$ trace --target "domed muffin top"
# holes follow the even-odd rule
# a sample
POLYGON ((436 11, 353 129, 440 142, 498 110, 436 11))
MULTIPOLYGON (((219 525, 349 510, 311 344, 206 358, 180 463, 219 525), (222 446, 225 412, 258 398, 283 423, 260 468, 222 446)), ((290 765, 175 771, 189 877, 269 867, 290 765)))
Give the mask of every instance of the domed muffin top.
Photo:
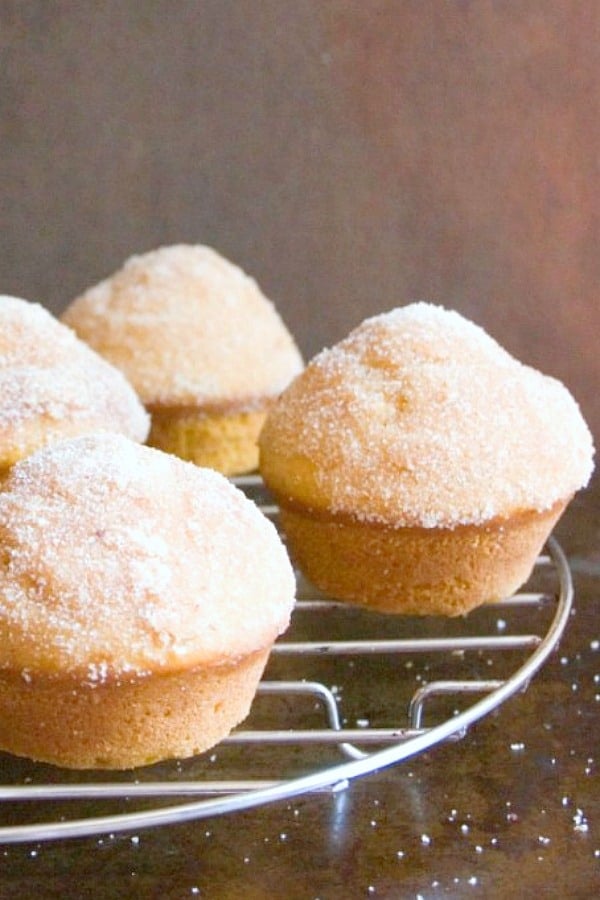
POLYGON ((115 435, 95 435, 57 443, 14 465, 0 492, 0 660, 9 671, 50 676, 66 673, 91 682, 233 662, 249 653, 266 648, 288 624, 296 586, 292 569, 275 529, 254 504, 221 475, 115 435))
POLYGON ((7 465, 44 443, 82 433, 97 431, 115 431, 139 441, 146 440, 149 428, 149 419, 133 389, 118 370, 111 366, 41 306, 14 297, 0 296, 0 464, 7 465))
POLYGON ((118 272, 85 292, 67 308, 62 317, 81 337, 126 374, 147 406, 194 405, 251 407, 267 398, 275 397, 302 368, 302 359, 294 342, 272 303, 261 292, 255 281, 212 249, 199 245, 173 245, 130 258, 118 272))
POLYGON ((366 320, 333 348, 322 351, 286 391, 270 413, 261 436, 261 470, 267 483, 278 495, 318 512, 331 512, 399 526, 452 527, 462 524, 476 524, 528 510, 542 510, 568 498, 588 481, 593 468, 592 437, 572 396, 560 382, 518 362, 479 327, 454 312, 427 303, 415 303, 366 320))

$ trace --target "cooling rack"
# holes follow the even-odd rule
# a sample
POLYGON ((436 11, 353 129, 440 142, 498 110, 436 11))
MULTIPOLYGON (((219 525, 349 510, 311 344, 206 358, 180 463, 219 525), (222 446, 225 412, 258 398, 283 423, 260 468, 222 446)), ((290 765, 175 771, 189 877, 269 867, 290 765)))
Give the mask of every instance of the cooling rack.
MULTIPOLYGON (((457 619, 420 619, 380 615, 324 598, 298 574, 298 599, 290 629, 275 645, 248 719, 216 748, 192 760, 167 763, 126 773, 76 773, 0 755, 2 765, 0 842, 12 843, 109 834, 226 814, 315 791, 344 790, 353 779, 402 762, 442 742, 460 740, 471 725, 525 688, 556 646, 569 618, 573 595, 572 580, 566 557, 555 539, 551 538, 522 592, 457 619)), ((249 476, 235 481, 277 524, 278 512, 258 477, 249 476)))

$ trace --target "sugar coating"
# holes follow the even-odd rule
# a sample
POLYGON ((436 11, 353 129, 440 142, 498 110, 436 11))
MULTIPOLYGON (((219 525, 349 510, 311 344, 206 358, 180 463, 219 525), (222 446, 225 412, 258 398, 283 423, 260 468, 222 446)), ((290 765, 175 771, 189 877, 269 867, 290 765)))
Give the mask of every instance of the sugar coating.
POLYGON ((118 272, 85 292, 68 307, 62 317, 81 337, 126 374, 146 405, 200 405, 210 403, 232 403, 250 408, 260 400, 278 395, 303 366, 298 350, 272 303, 264 297, 254 280, 213 250, 205 246, 175 245, 130 258, 118 272))
POLYGON ((79 431, 119 431, 136 440, 145 440, 150 423, 148 417, 133 390, 120 372, 110 365, 39 305, 12 297, 0 296, 0 455, 9 454, 27 442, 29 430, 42 420, 48 434, 60 434, 64 428, 68 434, 79 431))
POLYGON ((57 674, 72 673, 92 684, 111 678, 230 662, 269 645, 288 624, 295 588, 294 576, 285 551, 272 524, 225 477, 115 435, 93 435, 54 444, 14 466, 0 493, 0 655, 2 666, 14 672, 57 674))
POLYGON ((269 417, 261 438, 261 465, 272 488, 294 499, 295 486, 286 475, 286 460, 293 460, 292 478, 312 480, 308 491, 313 507, 400 526, 451 527, 461 524, 476 524, 525 510, 545 510, 586 484, 594 467, 592 438, 574 399, 560 382, 518 362, 480 328, 452 311, 426 303, 415 303, 366 320, 339 344, 320 353, 281 398, 269 417))

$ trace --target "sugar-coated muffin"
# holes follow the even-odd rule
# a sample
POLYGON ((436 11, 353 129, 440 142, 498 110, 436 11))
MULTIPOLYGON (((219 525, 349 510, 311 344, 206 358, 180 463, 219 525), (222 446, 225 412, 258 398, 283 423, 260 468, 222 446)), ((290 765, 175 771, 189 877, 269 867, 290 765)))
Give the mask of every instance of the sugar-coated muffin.
POLYGON ((14 297, 0 296, 0 479, 12 464, 45 444, 85 433, 111 431, 121 433, 135 440, 145 441, 149 428, 149 418, 133 389, 119 371, 104 360, 41 306, 14 297))
POLYGON ((272 524, 224 476, 116 435, 93 435, 52 444, 13 466, 0 491, 0 749, 20 755, 73 768, 130 768, 163 759, 193 755, 215 744, 246 716, 274 640, 288 624, 295 591, 294 576, 284 548, 272 524))
POLYGON ((89 344, 125 373, 153 417, 149 444, 232 476, 256 469, 258 458, 257 439, 267 412, 277 396, 303 367, 300 353, 272 303, 264 297, 255 281, 212 249, 204 246, 175 245, 130 258, 117 273, 87 291, 67 308, 62 317, 89 344))
POLYGON ((268 417, 260 439, 260 467, 265 481, 277 498, 291 553, 310 580, 329 594, 387 612, 456 615, 513 593, 528 577, 547 536, 574 493, 587 483, 593 468, 593 441, 575 401, 560 382, 516 361, 483 330, 454 312, 427 303, 415 303, 366 320, 338 345, 321 352, 282 396, 268 417))

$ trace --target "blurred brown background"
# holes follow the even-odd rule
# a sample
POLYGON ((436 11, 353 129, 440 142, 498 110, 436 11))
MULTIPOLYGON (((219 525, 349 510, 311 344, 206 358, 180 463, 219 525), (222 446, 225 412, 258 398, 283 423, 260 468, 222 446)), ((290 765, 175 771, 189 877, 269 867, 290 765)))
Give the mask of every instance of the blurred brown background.
POLYGON ((0 0, 2 236, 0 290, 42 302, 57 312, 79 291, 114 270, 131 253, 178 241, 209 243, 251 272, 277 304, 307 357, 341 337, 366 316, 421 297, 453 307, 479 322, 521 359, 563 379, 577 396, 596 434, 600 432, 600 366, 597 343, 600 321, 600 4, 594 0, 370 0, 171 0, 81 2, 0 0))

